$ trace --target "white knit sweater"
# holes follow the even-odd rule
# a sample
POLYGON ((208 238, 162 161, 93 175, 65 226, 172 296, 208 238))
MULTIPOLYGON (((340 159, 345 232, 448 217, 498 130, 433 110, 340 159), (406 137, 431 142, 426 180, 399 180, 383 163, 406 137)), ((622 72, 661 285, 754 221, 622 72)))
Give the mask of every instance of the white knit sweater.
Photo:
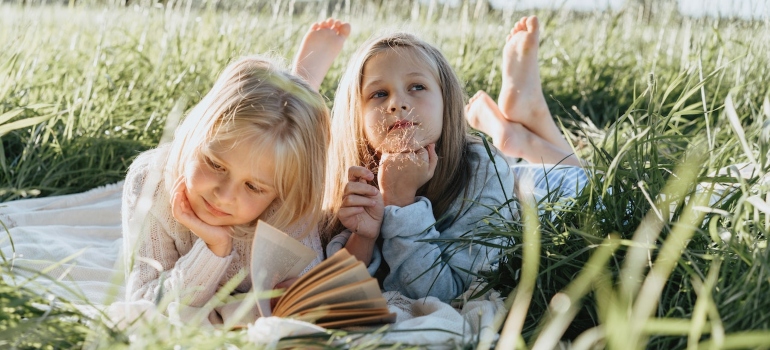
MULTIPOLYGON (((192 306, 201 306, 211 299, 218 289, 242 270, 250 271, 252 237, 234 238, 232 254, 225 257, 217 257, 203 241, 173 218, 170 205, 170 193, 161 174, 168 154, 168 144, 139 155, 129 169, 124 186, 122 204, 122 225, 127 272, 126 299, 131 300, 147 299, 153 302, 162 295, 179 294, 183 303, 192 306), (151 200, 140 199, 143 189, 151 200)), ((317 257, 308 268, 316 265, 324 258, 317 228, 315 227, 300 242, 317 252, 317 257)), ((302 237, 307 221, 286 229, 286 233, 295 238, 302 237)), ((237 293, 251 290, 251 277, 249 273, 236 289, 237 293)), ((271 205, 262 217, 269 217, 277 209, 271 205)))

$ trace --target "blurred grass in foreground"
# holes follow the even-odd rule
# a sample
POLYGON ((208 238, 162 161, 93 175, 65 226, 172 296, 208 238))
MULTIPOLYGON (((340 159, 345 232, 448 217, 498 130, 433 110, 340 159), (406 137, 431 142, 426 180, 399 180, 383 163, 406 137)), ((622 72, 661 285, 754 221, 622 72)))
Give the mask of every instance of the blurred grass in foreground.
MULTIPOLYGON (((518 299, 529 310, 522 320, 520 345, 548 348, 546 342, 571 338, 575 347, 642 348, 770 348, 770 256, 767 249, 768 218, 768 185, 756 180, 767 172, 770 143, 770 105, 766 77, 770 76, 768 21, 681 18, 669 2, 659 2, 646 12, 632 4, 622 12, 585 14, 562 11, 536 11, 543 26, 540 54, 541 76, 551 110, 564 124, 580 153, 600 170, 580 197, 567 203, 541 204, 546 209, 537 226, 526 231, 520 222, 504 222, 486 233, 489 242, 504 241, 500 268, 484 277, 507 296, 519 283, 520 275, 534 276, 531 298, 518 299), (735 190, 717 203, 699 203, 693 193, 710 189, 710 183, 735 182, 735 190), (539 266, 521 267, 524 232, 539 232, 539 266), (756 163, 755 177, 740 181, 714 171, 742 162, 756 163)), ((482 88, 495 97, 500 87, 500 55, 505 36, 516 19, 531 12, 489 11, 466 2, 458 9, 398 2, 295 3, 287 1, 220 4, 220 8, 197 8, 187 0, 171 6, 76 6, 0 5, 0 171, 0 201, 73 193, 121 180, 134 155, 157 144, 174 105, 188 110, 206 93, 221 69, 239 55, 269 52, 288 60, 311 22, 331 16, 352 22, 354 32, 321 88, 330 102, 348 56, 370 34, 387 27, 411 29, 441 48, 465 83, 469 95, 482 88)), ((99 321, 69 311, 67 301, 59 301, 68 317, 53 318, 57 313, 35 311, 42 303, 27 290, 1 284, 0 300, 31 310, 12 321, 0 319, 0 333, 19 335, 17 346, 34 349, 47 344, 102 347, 128 346, 105 327, 87 331, 83 325, 99 321), (36 332, 33 325, 51 327, 51 332, 36 332)), ((132 347, 250 347, 242 333, 145 325, 130 339, 132 347)), ((6 261, 1 272, 8 278, 10 263, 6 261)), ((357 346, 367 348, 386 345, 366 343, 357 346)), ((316 344, 338 345, 315 339, 316 344)))

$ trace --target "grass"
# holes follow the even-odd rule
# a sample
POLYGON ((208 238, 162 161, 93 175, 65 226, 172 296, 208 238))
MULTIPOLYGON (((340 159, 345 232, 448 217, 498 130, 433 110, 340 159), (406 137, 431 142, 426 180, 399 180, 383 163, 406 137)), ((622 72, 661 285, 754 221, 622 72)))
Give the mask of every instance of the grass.
MULTIPOLYGON (((574 13, 566 11, 536 11, 543 25, 540 55, 542 81, 551 110, 563 123, 578 151, 598 169, 583 193, 575 201, 539 204, 545 210, 522 221, 502 222, 484 234, 489 244, 498 244, 503 257, 496 270, 484 275, 491 286, 510 296, 508 303, 527 313, 510 313, 500 341, 543 349, 558 339, 570 340, 575 348, 770 348, 770 256, 767 249, 769 186, 756 179, 736 180, 715 171, 742 162, 756 163, 757 176, 770 171, 770 93, 764 80, 770 73, 768 21, 680 17, 669 2, 658 2, 646 11, 632 5, 617 13, 574 13), (714 183, 734 183, 734 190, 714 204, 697 195, 714 183)), ((347 3, 235 2, 200 8, 184 1, 172 6, 117 6, 84 2, 72 7, 8 4, 0 5, 0 141, 0 201, 77 192, 121 180, 134 155, 157 144, 173 108, 189 109, 210 87, 220 70, 235 56, 264 51, 289 59, 309 23, 332 15, 350 21, 355 30, 320 90, 331 101, 346 58, 367 36, 385 27, 408 27, 441 48, 466 84, 469 95, 482 88, 495 97, 500 87, 500 54, 505 31, 525 12, 479 10, 465 1, 460 8, 372 1, 347 3)), ((33 291, 3 284, 0 289, 4 312, 0 320, 0 334, 13 334, 16 347, 199 347, 250 346, 245 332, 226 332, 154 325, 137 326, 128 340, 108 327, 89 327, 100 322, 77 312, 61 299, 53 309, 33 291)), ((333 334, 341 343, 315 339, 313 343, 339 346, 349 335, 333 334)), ((358 344, 362 349, 388 344, 358 344)), ((483 338, 469 347, 488 345, 483 338)), ((4 263, 2 274, 11 274, 4 263)))

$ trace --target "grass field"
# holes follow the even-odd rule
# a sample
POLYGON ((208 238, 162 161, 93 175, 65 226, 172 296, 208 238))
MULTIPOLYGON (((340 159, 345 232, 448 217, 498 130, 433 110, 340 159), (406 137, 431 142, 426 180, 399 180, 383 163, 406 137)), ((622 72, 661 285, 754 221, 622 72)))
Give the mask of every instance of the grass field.
MULTIPOLYGON (((536 12, 543 25, 540 59, 544 90, 553 114, 561 121, 579 152, 594 165, 597 174, 581 196, 568 203, 542 203, 544 215, 525 214, 522 221, 500 223, 480 238, 492 244, 503 238, 500 268, 482 276, 505 295, 515 311, 502 328, 501 342, 512 340, 527 348, 547 348, 561 338, 578 348, 723 349, 770 348, 770 257, 766 244, 770 222, 770 183, 758 180, 770 170, 770 84, 770 29, 768 21, 682 18, 671 3, 660 1, 645 9, 632 5, 617 13, 536 12), (755 165, 754 177, 739 180, 716 171, 742 162, 755 165), (706 194, 713 183, 732 183, 734 189, 714 204, 706 194)), ((489 10, 467 2, 459 8, 371 0, 362 2, 234 2, 209 7, 186 1, 166 6, 83 4, 67 6, 9 3, 0 7, 0 201, 79 192, 121 180, 135 155, 158 144, 172 110, 189 110, 210 87, 223 66, 241 54, 269 53, 289 59, 310 22, 333 16, 352 22, 353 33, 320 90, 331 101, 347 57, 372 33, 389 28, 409 28, 436 45, 446 54, 471 95, 481 88, 495 97, 500 87, 500 55, 505 35, 514 21, 527 13, 489 10)), ((134 337, 83 316, 63 302, 53 313, 39 306, 50 303, 33 291, 1 283, 0 347, 38 348, 107 347, 250 347, 242 332, 179 329, 161 333, 151 324, 134 331, 134 337)), ((7 260, 1 273, 11 274, 7 260)), ((485 347, 484 341, 466 347, 485 347)), ((362 349, 378 344, 357 344, 362 349)))

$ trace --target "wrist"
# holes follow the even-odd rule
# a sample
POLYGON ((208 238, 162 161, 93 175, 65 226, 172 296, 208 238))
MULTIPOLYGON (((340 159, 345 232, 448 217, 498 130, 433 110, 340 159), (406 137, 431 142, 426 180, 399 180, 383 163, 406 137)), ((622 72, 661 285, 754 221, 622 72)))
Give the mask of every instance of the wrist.
POLYGON ((376 245, 376 237, 372 238, 366 237, 353 233, 348 240, 346 244, 344 249, 348 250, 349 253, 355 256, 367 266, 370 264, 372 257, 373 251, 376 245))
POLYGON ((383 191, 383 201, 385 206, 392 205, 396 206, 401 207, 407 206, 415 202, 415 197, 416 193, 411 191, 406 191, 408 192, 404 192, 396 194, 387 194, 383 191))
POLYGON ((354 232, 355 233, 352 233, 348 241, 349 243, 352 239, 357 244, 364 246, 369 246, 373 247, 374 246, 377 239, 378 235, 374 237, 371 237, 359 234, 354 232))
POLYGON ((230 243, 223 243, 221 244, 217 244, 213 245, 211 244, 207 244, 207 246, 213 253, 219 257, 225 257, 231 254, 232 250, 232 244, 230 243))

